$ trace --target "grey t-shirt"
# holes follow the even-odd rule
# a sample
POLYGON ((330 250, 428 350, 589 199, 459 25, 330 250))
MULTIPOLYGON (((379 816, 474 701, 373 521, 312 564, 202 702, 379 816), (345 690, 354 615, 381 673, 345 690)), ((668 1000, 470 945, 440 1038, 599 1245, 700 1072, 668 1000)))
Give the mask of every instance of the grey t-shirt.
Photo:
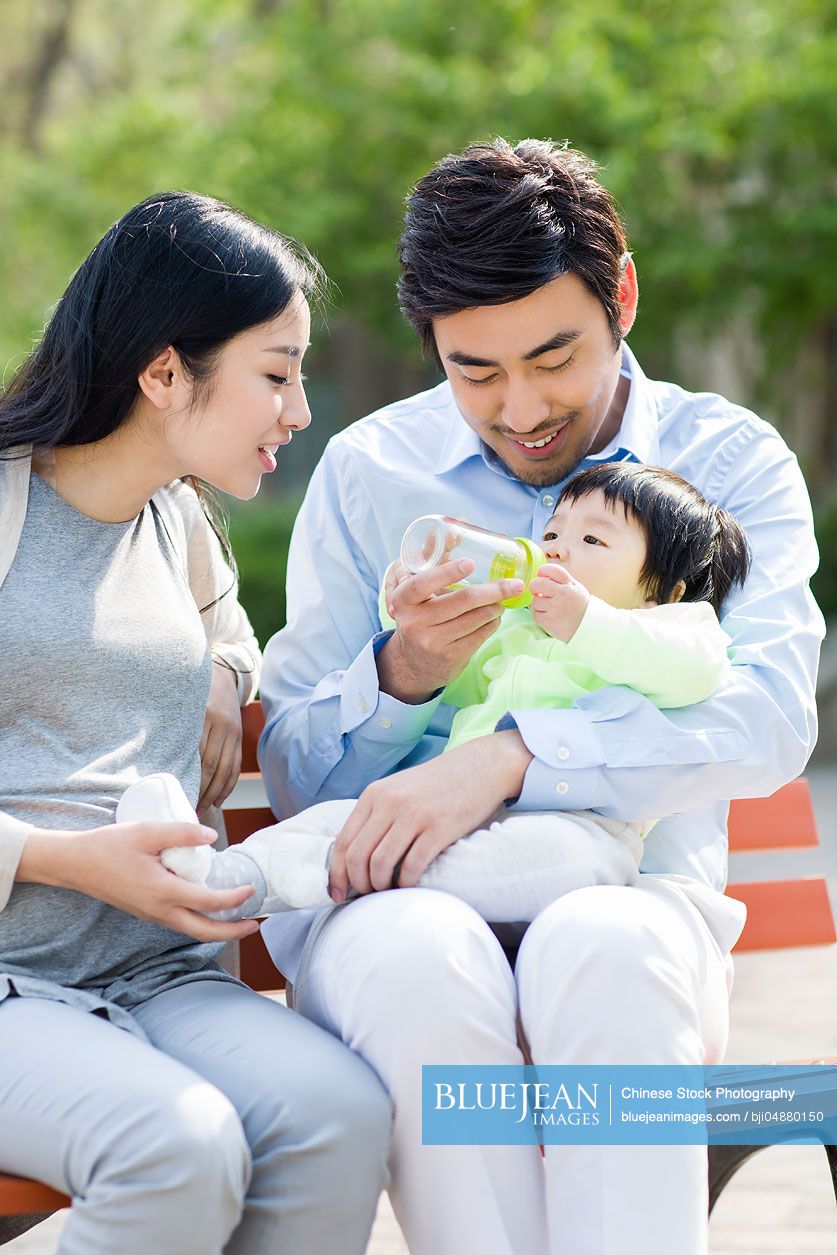
MULTIPOLYGON (((129 523, 105 524, 77 512, 33 471, 25 523, 15 559, 0 590, 0 811, 42 828, 84 829, 110 825, 123 790, 140 777, 163 769, 178 777, 193 805, 197 800, 200 777, 199 745, 211 674, 209 646, 186 576, 184 555, 177 553, 153 502, 129 523)), ((233 979, 213 962, 222 945, 201 942, 129 915, 77 891, 17 882, 0 917, 0 999, 10 993, 51 997, 92 1010, 102 1009, 116 1024, 140 1032, 127 1011, 152 994, 194 978, 233 979)))

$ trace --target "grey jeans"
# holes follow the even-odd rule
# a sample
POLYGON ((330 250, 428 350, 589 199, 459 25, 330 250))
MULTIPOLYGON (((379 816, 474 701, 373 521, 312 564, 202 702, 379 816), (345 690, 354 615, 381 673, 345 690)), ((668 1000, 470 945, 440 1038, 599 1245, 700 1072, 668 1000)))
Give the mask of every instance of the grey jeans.
POLYGON ((371 1069, 337 1040, 294 1013, 240 986, 204 979, 157 994, 133 1012, 152 1045, 93 1015, 44 998, 12 997, 0 1004, 0 1170, 37 1178, 73 1196, 74 1207, 63 1232, 59 1255, 303 1255, 364 1252, 384 1180, 392 1119, 389 1101, 371 1069))

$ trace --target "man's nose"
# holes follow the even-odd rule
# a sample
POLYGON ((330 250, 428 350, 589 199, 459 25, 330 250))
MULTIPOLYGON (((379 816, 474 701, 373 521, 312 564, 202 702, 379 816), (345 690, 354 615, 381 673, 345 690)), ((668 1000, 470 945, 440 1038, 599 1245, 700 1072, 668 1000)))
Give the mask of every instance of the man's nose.
POLYGON ((522 378, 509 377, 503 398, 501 417, 506 426, 524 439, 549 417, 549 403, 542 395, 537 381, 532 381, 522 378))

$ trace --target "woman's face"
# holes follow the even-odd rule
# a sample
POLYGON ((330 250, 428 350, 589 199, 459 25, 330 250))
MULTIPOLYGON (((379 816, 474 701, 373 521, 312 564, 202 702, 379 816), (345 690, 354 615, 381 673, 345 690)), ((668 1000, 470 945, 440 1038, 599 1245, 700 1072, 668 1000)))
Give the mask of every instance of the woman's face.
POLYGON ((291 441, 293 433, 307 427, 311 420, 300 367, 310 338, 310 312, 307 302, 300 293, 276 319, 249 329, 230 340, 218 354, 206 391, 181 419, 171 418, 166 435, 192 474, 238 499, 249 500, 257 494, 262 476, 276 469, 277 450, 291 441))

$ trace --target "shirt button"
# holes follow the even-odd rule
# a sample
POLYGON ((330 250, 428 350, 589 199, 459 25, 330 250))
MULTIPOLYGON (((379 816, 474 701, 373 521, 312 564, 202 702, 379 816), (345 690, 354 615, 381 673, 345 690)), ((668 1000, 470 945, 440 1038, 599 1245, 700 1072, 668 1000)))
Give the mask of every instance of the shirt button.
POLYGON ((556 793, 563 795, 569 791, 569 784, 565 781, 560 781, 555 787, 556 793))
POLYGON ((381 717, 378 721, 380 726, 388 730, 392 725, 392 721, 387 717, 381 717))
POLYGON ((564 761, 568 759, 570 755, 570 751, 567 747, 562 745, 558 747, 557 751, 557 755, 558 759, 564 761))
POLYGON ((551 494, 547 494, 543 496, 542 501, 543 506, 547 508, 551 508, 554 504, 555 499, 551 494))
POLYGON ((364 697, 360 695, 359 699, 358 706, 362 713, 366 713, 369 709, 368 704, 364 697))

